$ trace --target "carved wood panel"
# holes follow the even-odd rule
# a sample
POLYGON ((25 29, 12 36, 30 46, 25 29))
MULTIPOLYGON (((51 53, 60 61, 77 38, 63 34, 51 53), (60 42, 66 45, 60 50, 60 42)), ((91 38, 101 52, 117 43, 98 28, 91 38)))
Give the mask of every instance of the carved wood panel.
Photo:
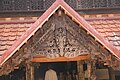
POLYGON ((39 37, 38 41, 32 41, 37 43, 32 44, 31 48, 33 49, 32 52, 33 56, 45 56, 49 58, 54 58, 62 56, 71 58, 84 54, 89 54, 89 52, 86 48, 82 43, 82 40, 78 40, 78 36, 76 35, 79 35, 79 32, 77 32, 73 29, 75 28, 69 25, 68 24, 66 21, 66 17, 63 16, 63 17, 54 16, 54 17, 51 22, 48 30, 46 30, 46 34, 45 32, 42 37, 39 37))

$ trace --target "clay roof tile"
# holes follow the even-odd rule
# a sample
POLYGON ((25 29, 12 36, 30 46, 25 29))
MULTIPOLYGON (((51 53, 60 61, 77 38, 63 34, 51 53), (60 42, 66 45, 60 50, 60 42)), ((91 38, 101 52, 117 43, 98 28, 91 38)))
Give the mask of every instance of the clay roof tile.
POLYGON ((110 24, 114 24, 114 21, 112 20, 106 20, 106 22, 110 24))
POLYGON ((10 36, 9 39, 11 41, 15 41, 16 40, 16 36, 10 36))

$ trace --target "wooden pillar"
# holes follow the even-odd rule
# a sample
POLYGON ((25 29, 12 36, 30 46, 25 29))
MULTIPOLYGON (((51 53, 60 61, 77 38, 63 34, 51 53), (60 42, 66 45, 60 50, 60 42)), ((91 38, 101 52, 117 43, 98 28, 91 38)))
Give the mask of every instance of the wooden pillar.
POLYGON ((31 80, 34 80, 34 65, 32 63, 31 68, 31 80))
POLYGON ((79 61, 77 61, 77 67, 78 79, 76 80, 80 80, 80 76, 79 78, 80 75, 79 74, 80 71, 79 66, 79 61))
POLYGON ((28 64, 26 64, 26 80, 30 80, 30 65, 28 64))
POLYGON ((87 64, 87 68, 88 76, 88 80, 96 80, 96 64, 95 66, 96 61, 92 60, 93 61, 88 61, 87 64))
POLYGON ((88 80, 92 80, 90 79, 91 75, 91 63, 89 61, 87 64, 87 70, 88 76, 88 80))
POLYGON ((34 67, 32 63, 28 63, 26 66, 26 80, 34 80, 34 67))
POLYGON ((85 80, 85 73, 83 69, 83 61, 77 61, 78 71, 78 80, 85 80))

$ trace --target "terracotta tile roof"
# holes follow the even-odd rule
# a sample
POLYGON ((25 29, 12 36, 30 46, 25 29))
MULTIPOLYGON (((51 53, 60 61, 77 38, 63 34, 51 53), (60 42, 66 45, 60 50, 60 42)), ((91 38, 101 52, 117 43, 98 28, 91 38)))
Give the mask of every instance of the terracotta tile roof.
POLYGON ((29 24, 25 23, 23 24, 0 24, 0 55, 1 57, 3 53, 4 55, 5 51, 7 51, 15 42, 15 41, 19 39, 20 37, 21 36, 22 36, 31 25, 31 23, 29 24))
POLYGON ((87 20, 100 34, 114 46, 119 50, 120 50, 120 16, 117 17, 119 18, 110 17, 112 18, 102 18, 98 19, 100 18, 95 19, 91 18, 87 19, 87 20))

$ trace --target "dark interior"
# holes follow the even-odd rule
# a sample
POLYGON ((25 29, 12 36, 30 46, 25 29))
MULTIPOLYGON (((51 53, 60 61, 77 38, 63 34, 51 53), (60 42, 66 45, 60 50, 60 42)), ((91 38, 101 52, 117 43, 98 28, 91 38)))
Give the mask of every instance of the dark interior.
POLYGON ((75 71, 76 74, 77 72, 77 62, 51 62, 49 63, 39 63, 35 64, 35 65, 36 69, 35 67, 35 80, 44 80, 45 73, 47 70, 47 68, 50 64, 52 68, 52 69, 56 71, 57 75, 60 76, 58 75, 62 72, 65 76, 68 71, 72 76, 72 72, 75 71), (36 66, 36 65, 40 65, 38 66, 36 66))

